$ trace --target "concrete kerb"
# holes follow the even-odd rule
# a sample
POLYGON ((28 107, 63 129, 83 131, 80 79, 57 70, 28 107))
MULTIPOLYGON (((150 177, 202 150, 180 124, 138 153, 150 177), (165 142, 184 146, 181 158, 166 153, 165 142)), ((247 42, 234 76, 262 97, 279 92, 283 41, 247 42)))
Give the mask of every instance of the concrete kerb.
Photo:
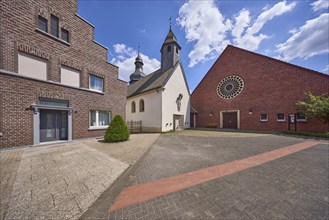
POLYGON ((144 154, 137 160, 135 164, 129 166, 113 183, 108 189, 104 191, 98 199, 83 213, 79 219, 96 219, 96 218, 92 216, 99 211, 101 209, 100 213, 109 213, 105 216, 107 217, 110 213, 108 211, 110 207, 114 202, 116 198, 120 193, 122 189, 126 187, 129 182, 125 182, 124 180, 137 170, 146 157, 150 152, 153 148, 154 142, 155 144, 160 137, 161 133, 158 137, 144 154), (98 211, 95 207, 97 207, 98 211))

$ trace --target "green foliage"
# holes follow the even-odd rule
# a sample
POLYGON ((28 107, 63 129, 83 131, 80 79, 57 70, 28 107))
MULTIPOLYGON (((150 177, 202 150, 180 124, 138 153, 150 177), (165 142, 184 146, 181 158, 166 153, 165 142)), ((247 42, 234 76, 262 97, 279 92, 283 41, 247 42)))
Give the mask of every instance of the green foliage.
POLYGON ((304 136, 309 137, 316 137, 325 138, 329 138, 329 132, 321 133, 310 132, 298 131, 285 131, 281 133, 292 135, 304 136))
POLYGON ((128 140, 129 136, 128 128, 120 115, 116 115, 111 122, 105 133, 104 137, 104 141, 107 142, 119 142, 128 140))
POLYGON ((314 95, 310 92, 307 93, 308 98, 306 100, 300 101, 296 103, 297 107, 297 109, 303 111, 306 116, 309 117, 315 118, 325 123, 326 125, 326 131, 328 130, 329 118, 329 96, 327 95, 316 96, 314 95))
POLYGON ((162 132, 163 134, 170 133, 174 133, 176 131, 172 130, 167 130, 169 131, 162 132))

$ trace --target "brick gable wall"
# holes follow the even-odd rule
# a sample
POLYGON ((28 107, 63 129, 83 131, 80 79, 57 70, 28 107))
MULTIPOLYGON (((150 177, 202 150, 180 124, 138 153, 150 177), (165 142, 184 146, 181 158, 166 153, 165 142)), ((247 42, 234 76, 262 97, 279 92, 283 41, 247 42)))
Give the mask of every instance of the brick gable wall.
POLYGON ((118 68, 106 61, 108 52, 106 48, 94 41, 94 27, 86 21, 77 15, 77 0, 25 0, 5 0, 0 2, 1 17, 0 56, 0 69, 16 73, 18 68, 18 51, 29 54, 48 60, 48 80, 60 83, 60 66, 67 66, 81 71, 80 82, 82 88, 89 89, 89 73, 104 78, 104 94, 87 91, 26 78, 9 74, 0 73, 0 92, 2 96, 2 128, 3 135, 0 139, 0 147, 6 147, 33 144, 33 112, 30 108, 31 104, 37 103, 39 97, 55 98, 68 100, 75 113, 73 113, 73 139, 100 136, 104 135, 104 130, 94 131, 88 131, 89 113, 90 109, 111 111, 113 116, 118 114, 125 118, 125 106, 127 90, 127 83, 118 79, 118 68), (50 19, 51 13, 59 18, 59 29, 64 28, 69 31, 69 44, 37 30, 37 19, 38 15, 48 19, 48 30, 50 30, 50 19))
MULTIPOLYGON (((191 105, 198 111, 197 122, 197 127, 203 127, 209 124, 216 124, 219 128, 220 118, 220 111, 231 110, 240 110, 241 125, 240 129, 255 130, 282 131, 288 129, 288 114, 296 113, 295 103, 300 100, 306 98, 305 92, 311 91, 316 95, 324 94, 329 92, 329 76, 310 70, 279 61, 234 47, 228 46, 203 79, 191 95, 191 105), (219 97, 216 92, 217 84, 224 78, 230 75, 236 75, 241 77, 244 81, 245 86, 242 92, 235 98, 226 100, 219 97), (277 122, 276 117, 277 113, 284 113, 286 118, 285 122, 277 122), (260 114, 268 114, 268 122, 260 122, 260 114), (253 113, 249 114, 251 108, 253 113), (212 111, 212 116, 209 115, 212 111)), ((298 123, 298 130, 311 131, 324 131, 324 124, 310 118, 305 122, 298 123)))

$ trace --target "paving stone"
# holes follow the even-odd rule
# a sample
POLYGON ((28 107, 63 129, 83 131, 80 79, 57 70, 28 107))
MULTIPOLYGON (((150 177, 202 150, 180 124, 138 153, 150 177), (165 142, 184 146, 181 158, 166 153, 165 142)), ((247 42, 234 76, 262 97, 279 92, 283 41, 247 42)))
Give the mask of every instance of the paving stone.
MULTIPOLYGON (((122 208, 110 213, 110 219, 212 219, 271 219, 275 218, 296 219, 328 219, 328 189, 329 145, 324 142, 315 146, 255 167, 188 188, 130 206, 122 208)), ((97 218, 105 215, 110 207, 101 203, 113 204, 114 199, 124 188, 196 170, 245 158, 299 143, 305 141, 304 139, 269 135, 249 135, 227 137, 198 135, 193 136, 190 131, 188 135, 180 133, 162 135, 154 144, 146 156, 129 170, 110 191, 106 191, 90 209, 81 218, 97 218), (98 212, 93 212, 94 208, 98 212)))

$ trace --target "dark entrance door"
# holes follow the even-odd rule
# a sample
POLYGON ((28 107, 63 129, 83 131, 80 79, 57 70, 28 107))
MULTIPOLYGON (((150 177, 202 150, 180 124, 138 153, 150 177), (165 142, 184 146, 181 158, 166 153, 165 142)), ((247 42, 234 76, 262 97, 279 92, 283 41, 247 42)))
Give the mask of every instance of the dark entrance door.
POLYGON ((237 112, 227 112, 223 113, 223 128, 236 129, 237 129, 237 112))
POLYGON ((68 140, 68 111, 45 110, 44 110, 40 110, 40 142, 52 141, 61 140, 68 140))

